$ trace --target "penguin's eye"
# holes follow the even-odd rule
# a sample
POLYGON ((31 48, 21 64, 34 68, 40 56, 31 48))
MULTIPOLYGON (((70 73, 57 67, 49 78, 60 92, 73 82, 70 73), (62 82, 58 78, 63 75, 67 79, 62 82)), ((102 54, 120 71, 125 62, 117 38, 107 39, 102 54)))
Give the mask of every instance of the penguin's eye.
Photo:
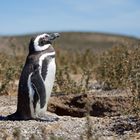
POLYGON ((46 42, 42 37, 39 41, 39 46, 43 46, 47 43, 46 42))

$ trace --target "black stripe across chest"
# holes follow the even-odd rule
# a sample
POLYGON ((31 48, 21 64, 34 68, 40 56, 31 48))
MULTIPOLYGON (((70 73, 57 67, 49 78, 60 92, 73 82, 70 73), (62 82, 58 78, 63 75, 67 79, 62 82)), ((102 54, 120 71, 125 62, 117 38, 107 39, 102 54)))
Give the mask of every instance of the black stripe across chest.
POLYGON ((41 72, 41 74, 44 81, 47 75, 49 63, 53 60, 51 59, 54 58, 54 55, 50 56, 45 57, 42 61, 41 72))

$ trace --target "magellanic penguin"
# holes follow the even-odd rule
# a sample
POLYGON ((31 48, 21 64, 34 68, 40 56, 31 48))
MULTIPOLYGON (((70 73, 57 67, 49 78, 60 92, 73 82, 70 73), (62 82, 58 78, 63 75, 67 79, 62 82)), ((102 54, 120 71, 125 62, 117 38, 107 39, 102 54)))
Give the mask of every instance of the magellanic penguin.
POLYGON ((26 62, 23 68, 19 82, 18 94, 17 111, 13 114, 7 116, 7 120, 19 120, 40 119, 45 119, 48 101, 52 91, 53 85, 55 78, 56 67, 55 60, 55 51, 52 45, 53 40, 60 36, 59 35, 58 33, 53 33, 51 34, 42 34, 35 37, 31 38, 29 45, 29 53, 26 59, 26 62))

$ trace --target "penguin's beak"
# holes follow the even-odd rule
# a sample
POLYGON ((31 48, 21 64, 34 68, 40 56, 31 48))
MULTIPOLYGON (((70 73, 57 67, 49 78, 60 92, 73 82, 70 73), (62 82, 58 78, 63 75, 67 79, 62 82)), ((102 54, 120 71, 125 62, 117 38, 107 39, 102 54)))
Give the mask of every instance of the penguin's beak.
POLYGON ((52 33, 51 35, 50 33, 49 40, 51 41, 59 37, 61 35, 58 33, 52 33))

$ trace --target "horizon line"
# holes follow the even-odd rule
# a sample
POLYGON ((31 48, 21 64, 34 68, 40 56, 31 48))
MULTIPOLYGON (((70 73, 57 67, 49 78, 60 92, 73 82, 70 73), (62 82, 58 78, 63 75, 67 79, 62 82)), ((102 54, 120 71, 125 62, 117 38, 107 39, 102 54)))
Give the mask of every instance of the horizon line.
POLYGON ((50 33, 54 32, 63 33, 89 33, 100 34, 104 34, 114 36, 120 36, 134 38, 140 39, 140 37, 138 36, 128 34, 122 33, 109 32, 103 31, 96 31, 82 30, 49 30, 47 31, 37 31, 31 32, 33 31, 24 33, 18 33, 6 34, 0 33, 0 37, 6 37, 21 36, 27 36, 34 35, 42 33, 50 33))

